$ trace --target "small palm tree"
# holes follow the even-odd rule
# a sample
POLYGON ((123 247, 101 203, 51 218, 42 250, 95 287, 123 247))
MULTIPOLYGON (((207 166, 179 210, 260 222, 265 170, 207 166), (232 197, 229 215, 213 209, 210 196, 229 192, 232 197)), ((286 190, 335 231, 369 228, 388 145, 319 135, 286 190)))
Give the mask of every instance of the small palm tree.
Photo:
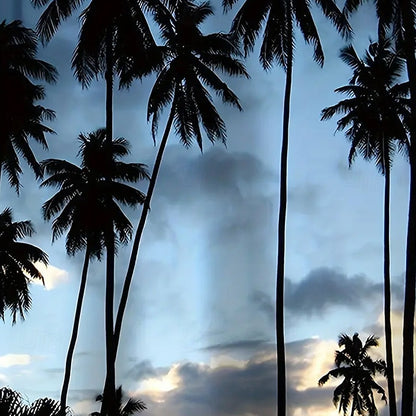
POLYGON ((390 412, 391 416, 397 415, 393 368, 393 361, 391 321, 390 264, 390 174, 393 156, 396 149, 408 152, 408 133, 405 122, 410 116, 410 108, 408 96, 408 83, 398 83, 405 63, 392 48, 390 40, 383 39, 378 43, 372 43, 363 60, 359 58, 351 45, 342 49, 340 57, 353 69, 354 73, 349 85, 337 89, 336 92, 346 94, 348 98, 331 107, 325 108, 322 112, 322 119, 326 120, 337 114, 344 114, 337 122, 337 130, 346 130, 346 136, 352 142, 348 160, 351 165, 358 152, 367 160, 374 160, 379 170, 385 177, 384 204, 384 307, 387 371, 390 412))
MULTIPOLYGON (((283 113, 282 139, 280 161, 280 179, 277 248, 276 290, 276 348, 277 370, 277 415, 282 416, 286 415, 286 376, 285 353, 284 310, 284 286, 286 239, 287 184, 289 137, 290 111, 295 38, 297 25, 305 41, 313 46, 314 52, 313 58, 321 67, 324 62, 324 55, 319 35, 310 9, 312 1, 308 0, 265 0, 260 3, 256 0, 245 0, 232 22, 232 32, 242 40, 246 54, 252 51, 258 37, 263 29, 263 39, 259 59, 264 69, 269 69, 275 64, 282 66, 286 73, 283 113)), ((351 29, 345 17, 338 8, 334 0, 314 0, 325 16, 343 36, 349 36, 351 29)), ((223 0, 224 9, 229 10, 238 0, 223 0)))
MULTIPOLYGON (((147 409, 145 403, 139 399, 128 398, 127 402, 123 403, 123 396, 122 386, 119 386, 116 391, 116 400, 117 408, 116 412, 114 416, 131 416, 137 413, 139 413, 147 409)), ((96 401, 103 401, 103 396, 101 395, 96 396, 96 401)), ((89 416, 100 416, 100 412, 94 412, 89 416)))
POLYGON ((4 320, 4 316, 5 310, 9 309, 11 313, 13 325, 16 321, 18 313, 23 320, 26 312, 31 308, 31 299, 28 286, 31 279, 39 279, 43 284, 44 279, 42 275, 35 265, 36 261, 48 265, 48 256, 40 249, 30 244, 18 241, 26 237, 30 237, 34 233, 34 229, 30 221, 13 222, 12 209, 6 208, 0 215, 0 318, 4 320))
POLYGON ((372 347, 378 346, 378 338, 374 336, 369 336, 363 346, 363 344, 356 332, 352 338, 344 334, 339 335, 338 346, 344 349, 335 352, 335 362, 336 368, 330 371, 318 381, 319 386, 323 386, 328 381, 330 377, 336 378, 340 377, 344 378, 343 382, 334 390, 333 401, 334 405, 338 407, 338 411, 343 413, 346 416, 350 407, 351 409, 351 416, 356 412, 360 415, 376 416, 378 414, 374 399, 373 390, 380 394, 382 399, 387 403, 384 389, 373 378, 378 374, 385 376, 386 372, 386 363, 380 359, 374 361, 368 354, 368 350, 372 347))
POLYGON ((30 29, 23 27, 20 21, 14 21, 8 24, 4 20, 0 25, 0 84, 4 105, 0 114, 0 175, 5 172, 11 186, 19 192, 20 184, 19 177, 22 172, 19 159, 19 155, 26 161, 35 174, 37 178, 41 177, 42 172, 29 143, 29 138, 32 138, 47 149, 45 133, 54 133, 51 129, 42 124, 46 120, 54 119, 54 112, 35 103, 45 97, 43 86, 33 84, 31 80, 41 80, 51 83, 56 81, 57 73, 53 66, 36 58, 37 50, 37 41, 36 34, 30 29))
POLYGON ((117 351, 123 318, 140 243, 150 206, 151 200, 165 149, 172 127, 185 147, 190 147, 195 140, 202 152, 203 140, 202 126, 208 139, 213 143, 218 140, 226 143, 226 133, 225 124, 212 102, 212 98, 206 87, 210 88, 226 103, 241 109, 238 99, 216 72, 217 70, 232 76, 249 76, 239 59, 240 55, 238 46, 230 35, 219 33, 204 35, 199 27, 207 17, 213 14, 213 10, 208 1, 198 5, 189 0, 167 2, 168 8, 158 12, 155 18, 161 30, 161 36, 165 43, 161 48, 164 61, 151 92, 148 105, 148 120, 152 120, 152 132, 155 139, 159 122, 159 118, 164 108, 170 105, 170 111, 158 151, 150 180, 146 198, 135 237, 118 310, 115 328, 115 342, 117 351))
POLYGON ((127 243, 132 235, 132 225, 116 202, 133 207, 144 202, 145 196, 142 192, 126 184, 149 178, 144 164, 120 162, 120 159, 128 154, 128 142, 124 139, 116 139, 112 142, 109 158, 105 129, 100 129, 88 135, 81 134, 79 138, 80 146, 81 168, 64 160, 49 159, 41 163, 49 177, 40 185, 59 187, 59 191, 42 206, 45 219, 49 220, 56 216, 53 222, 53 241, 67 231, 66 240, 67 254, 72 255, 81 250, 85 250, 85 255, 71 338, 67 355, 63 386, 61 392, 61 408, 65 409, 71 372, 72 362, 78 331, 90 260, 94 258, 101 259, 103 249, 127 243), (111 230, 113 236, 109 237, 109 226, 115 227, 111 230), (110 237, 112 242, 108 243, 110 237))

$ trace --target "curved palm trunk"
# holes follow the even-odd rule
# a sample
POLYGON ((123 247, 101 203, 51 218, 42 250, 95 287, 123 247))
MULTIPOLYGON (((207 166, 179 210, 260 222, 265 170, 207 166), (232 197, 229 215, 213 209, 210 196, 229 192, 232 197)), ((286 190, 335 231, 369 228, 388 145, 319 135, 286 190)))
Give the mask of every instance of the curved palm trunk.
POLYGON ((116 319, 114 336, 115 340, 115 351, 117 352, 121 330, 122 322, 127 302, 130 287, 134 271, 141 239, 149 210, 150 210, 150 204, 164 152, 172 125, 174 116, 174 104, 172 107, 159 148, 156 158, 149 184, 138 227, 134 240, 128 268, 125 279, 116 319))
POLYGON ((397 416, 396 397, 394 379, 394 370, 393 359, 392 340, 391 317, 391 306, 390 273, 390 181, 390 167, 385 162, 385 180, 384 203, 384 316, 385 330, 386 348, 387 376, 389 403, 390 416, 397 416))
POLYGON ((406 256, 405 291, 403 323, 403 347, 402 370, 402 399, 401 416, 413 415, 414 362, 414 323, 415 309, 416 249, 416 138, 416 76, 415 37, 416 31, 414 25, 414 15, 411 0, 399 0, 399 6, 403 21, 404 33, 404 42, 403 47, 405 55, 411 98, 410 103, 412 116, 410 122, 410 145, 409 149, 410 171, 410 186, 409 211, 407 235, 406 256))
POLYGON ((61 391, 60 406, 60 414, 63 416, 66 414, 67 399, 69 384, 71 373, 72 362, 75 346, 77 339, 82 307, 85 290, 86 286, 88 269, 90 258, 90 251, 88 247, 87 248, 85 255, 81 278, 77 301, 73 324, 73 327, 67 354, 65 370, 63 383, 61 391))
MULTIPOLYGON (((286 223, 287 197, 287 176, 289 133, 289 124, 293 60, 293 46, 290 41, 288 47, 286 74, 286 80, 284 101, 282 143, 281 150, 280 187, 280 199, 278 225, 278 241, 277 264, 276 287, 276 320, 277 386, 277 416, 286 416, 286 382, 285 349, 284 312, 284 285, 285 263, 285 245, 286 223)), ((292 34, 293 29, 292 24, 292 12, 290 4, 287 11, 288 33, 292 34)))
MULTIPOLYGON (((106 242, 107 257, 106 264, 106 284, 105 307, 105 327, 106 349, 106 379, 101 410, 101 415, 114 415, 116 408, 115 381, 115 357, 114 334, 114 320, 113 316, 114 300, 114 262, 115 254, 113 228, 112 221, 107 231, 106 242)), ((113 34, 110 27, 108 31, 106 39, 106 72, 105 76, 106 82, 106 141, 111 146, 113 134, 113 114, 112 110, 113 98, 113 34)), ((108 152, 110 158, 112 152, 108 152)))

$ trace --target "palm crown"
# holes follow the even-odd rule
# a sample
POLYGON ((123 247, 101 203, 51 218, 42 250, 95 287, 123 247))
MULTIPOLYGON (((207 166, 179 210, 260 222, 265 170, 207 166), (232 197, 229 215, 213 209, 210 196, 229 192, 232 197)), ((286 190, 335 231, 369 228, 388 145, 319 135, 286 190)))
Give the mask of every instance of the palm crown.
POLYGON ((165 43, 161 50, 164 62, 150 95, 148 109, 148 118, 152 120, 152 132, 156 135, 159 118, 164 107, 172 103, 171 112, 176 132, 184 145, 189 146, 194 139, 202 150, 202 135, 200 127, 202 125, 209 140, 213 142, 219 140, 225 142, 226 138, 225 125, 212 102, 212 98, 206 87, 211 88, 224 102, 241 108, 237 97, 220 78, 215 71, 219 70, 229 75, 236 76, 248 76, 243 64, 237 59, 240 55, 238 46, 230 35, 219 33, 203 35, 198 26, 209 16, 214 13, 208 1, 197 6, 188 0, 167 3, 171 13, 166 10, 156 13, 155 18, 161 29, 161 36, 165 43))
POLYGON ((144 201, 145 195, 140 191, 130 186, 126 182, 134 182, 149 177, 144 164, 120 162, 120 158, 128 154, 128 145, 125 139, 114 139, 110 147, 106 142, 105 129, 100 129, 88 135, 81 134, 79 138, 80 144, 81 168, 65 160, 48 159, 41 163, 49 176, 40 186, 59 186, 59 191, 43 205, 44 216, 48 220, 58 214, 53 223, 53 239, 59 238, 67 229, 66 247, 69 254, 73 254, 77 251, 86 248, 88 243, 91 254, 99 258, 105 243, 105 231, 113 220, 116 242, 126 243, 132 234, 132 225, 121 209, 118 203, 130 206, 136 206, 144 201))
POLYGON ((359 58, 351 45, 341 49, 341 58, 352 68, 354 72, 349 84, 334 90, 349 97, 335 105, 324 109, 322 113, 322 120, 331 118, 336 114, 344 114, 337 122, 337 130, 346 130, 345 135, 351 142, 349 161, 351 165, 358 151, 366 159, 374 159, 379 170, 384 174, 386 170, 391 168, 392 158, 397 143, 399 149, 407 152, 408 139, 406 123, 410 116, 410 109, 408 95, 408 83, 399 83, 403 65, 403 61, 391 48, 391 41, 384 40, 379 43, 372 43, 363 60, 359 58))
POLYGON ((29 309, 31 305, 31 299, 28 287, 30 279, 40 279, 43 283, 43 277, 41 273, 34 264, 40 262, 46 265, 48 262, 48 256, 40 249, 30 244, 18 241, 32 235, 34 231, 33 227, 30 221, 13 222, 12 210, 7 207, 0 215, 0 318, 4 320, 4 313, 6 309, 10 310, 12 317, 12 322, 15 323, 18 313, 23 320, 24 315, 29 309))
POLYGON ((37 104, 36 101, 43 99, 45 94, 42 86, 34 84, 31 80, 43 80, 50 83, 56 80, 57 72, 53 66, 36 58, 37 48, 37 38, 33 31, 22 26, 20 21, 14 21, 8 24, 4 20, 0 25, 0 77, 2 96, 5 105, 0 114, 0 175, 2 170, 6 173, 10 184, 19 192, 20 183, 19 178, 22 171, 20 166, 19 155, 24 158, 37 177, 41 177, 41 169, 29 145, 29 138, 31 137, 47 149, 45 134, 54 132, 42 123, 46 120, 54 119, 54 112, 37 104))
MULTIPOLYGON (((291 50, 294 46, 294 22, 298 25, 305 41, 314 47, 314 58, 321 66, 324 61, 324 55, 319 35, 310 10, 310 1, 302 0, 298 1, 288 0, 279 1, 267 0, 246 0, 233 20, 232 30, 238 37, 242 38, 245 51, 247 53, 253 50, 256 41, 264 25, 263 39, 260 52, 260 60, 264 68, 270 68, 275 62, 284 68, 288 66, 288 55, 292 56, 291 50)), ((348 22, 333 0, 314 0, 324 14, 344 36, 348 36, 351 31, 348 22)), ((235 4, 237 0, 223 0, 223 6, 227 11, 235 4)))

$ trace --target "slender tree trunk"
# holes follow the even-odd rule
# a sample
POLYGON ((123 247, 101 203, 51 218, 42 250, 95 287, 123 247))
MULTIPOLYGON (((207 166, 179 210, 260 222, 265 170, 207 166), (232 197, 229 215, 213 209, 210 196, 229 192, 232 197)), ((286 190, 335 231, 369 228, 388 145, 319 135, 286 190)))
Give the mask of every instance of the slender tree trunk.
POLYGON ((75 346, 77 339, 82 307, 86 285, 87 279, 88 268, 90 259, 90 251, 88 247, 87 247, 85 255, 81 278, 75 313, 74 318, 72 332, 69 345, 66 359, 66 363, 63 383, 61 391, 60 408, 60 414, 64 416, 66 412, 67 402, 67 397, 69 384, 71 373, 72 362, 75 346))
MULTIPOLYGON (((114 332, 114 319, 113 315, 114 303, 114 257, 115 259, 113 222, 111 220, 106 235, 106 248, 107 252, 106 271, 105 319, 106 355, 106 379, 101 410, 101 415, 115 415, 116 406, 115 387, 115 355, 114 332)), ((113 35, 111 27, 106 35, 106 72, 105 76, 106 80, 106 137, 107 143, 110 149, 113 137, 113 114, 112 110, 113 98, 113 35)), ((108 157, 111 158, 111 151, 108 151, 108 157)), ((108 160, 109 166, 111 166, 111 160, 108 160)), ((109 181, 110 177, 105 179, 109 181)))
POLYGON ((407 235, 406 258, 405 289, 403 324, 403 347, 402 370, 402 399, 401 416, 408 416, 413 414, 414 363, 414 327, 415 305, 416 253, 416 70, 415 47, 415 18, 412 5, 413 2, 409 0, 399 0, 399 6, 402 18, 402 22, 404 30, 404 39, 403 46, 408 74, 411 100, 410 141, 409 153, 410 165, 410 184, 409 211, 407 235))
POLYGON ((149 183, 145 201, 143 205, 140 219, 134 240, 131 254, 121 296, 115 324, 115 350, 117 355, 117 351, 120 337, 123 318, 127 302, 130 287, 138 254, 140 244, 146 222, 147 216, 150 209, 150 204, 165 149, 173 121, 174 115, 174 104, 173 102, 171 110, 165 129, 159 148, 149 183))
MULTIPOLYGON (((293 61, 293 45, 289 40, 288 47, 286 74, 286 80, 284 101, 282 143, 281 147, 280 192, 280 199, 278 223, 278 241, 277 264, 276 287, 276 331, 277 375, 277 416, 286 416, 286 374, 284 316, 284 287, 285 265, 285 245, 286 223, 287 197, 287 182, 289 131, 289 124, 291 93, 293 61)), ((290 3, 287 12, 287 21, 288 27, 287 31, 291 36, 293 31, 292 20, 292 8, 290 3)))
POLYGON ((390 166, 385 161, 385 181, 384 204, 384 316, 385 330, 386 348, 387 376, 389 403, 390 416, 397 416, 396 397, 394 379, 393 351, 392 344, 391 313, 391 301, 390 278, 390 181, 390 166))

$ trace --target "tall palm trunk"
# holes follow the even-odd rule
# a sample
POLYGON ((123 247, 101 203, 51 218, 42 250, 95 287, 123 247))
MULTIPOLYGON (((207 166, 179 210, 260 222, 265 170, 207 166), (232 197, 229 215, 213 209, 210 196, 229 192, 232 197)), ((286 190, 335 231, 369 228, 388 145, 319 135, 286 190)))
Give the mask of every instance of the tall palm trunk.
POLYGON ((410 144, 409 149, 410 171, 410 184, 409 211, 407 235, 406 258, 405 289, 403 324, 403 346, 402 369, 402 401, 401 416, 413 415, 414 362, 414 325, 415 307, 416 251, 416 141, 416 70, 415 47, 415 17, 411 0, 399 0, 399 6, 403 22, 404 34, 404 38, 403 47, 406 60, 407 71, 409 80, 410 94, 411 117, 410 124, 410 144))
POLYGON ((394 379, 393 351, 392 346, 391 312, 390 267, 390 182, 390 166, 385 162, 385 180, 384 203, 384 315, 385 331, 386 347, 387 377, 389 404, 390 416, 397 416, 396 397, 394 379))
POLYGON ((88 269, 90 258, 90 251, 87 245, 84 261, 81 278, 76 307, 73 324, 72 332, 68 349, 66 360, 65 370, 63 383, 61 391, 60 406, 60 414, 64 416, 66 413, 67 400, 68 390, 71 373, 72 362, 75 346, 77 339, 81 314, 82 307, 85 290, 86 286, 88 269))
POLYGON ((293 59, 293 46, 291 37, 293 32, 292 15, 292 6, 290 1, 286 13, 287 25, 288 23, 287 33, 291 35, 288 41, 288 46, 286 72, 286 79, 283 114, 283 125, 280 168, 280 199, 278 223, 278 240, 277 263, 276 288, 276 326, 277 380, 277 416, 286 416, 286 381, 285 348, 284 313, 284 286, 285 264, 285 247, 287 196, 287 176, 289 133, 289 123, 292 81, 293 59))
MULTIPOLYGON (((146 198, 143 204, 141 215, 133 243, 132 250, 121 296, 116 319, 114 334, 114 360, 116 359, 124 313, 127 303, 129 291, 136 263, 140 244, 147 218, 148 213, 150 209, 150 204, 164 152, 172 125, 174 116, 174 103, 172 107, 158 151, 146 195, 146 198)), ((107 374, 105 385, 107 390, 107 386, 110 381, 107 374)))
MULTIPOLYGON (((105 307, 105 327, 106 349, 106 379, 101 410, 101 414, 114 415, 116 410, 115 381, 115 356, 113 307, 114 309, 114 264, 115 252, 112 220, 108 227, 106 238, 107 261, 106 264, 106 284, 105 307)), ((112 29, 109 27, 106 39, 106 71, 105 75, 106 83, 106 138, 109 149, 112 143, 113 131, 113 113, 112 109, 113 99, 113 36, 112 29)), ((108 150, 108 157, 111 158, 111 152, 108 150)), ((111 159, 109 162, 109 168, 111 165, 111 159)), ((105 179, 109 181, 110 177, 105 179)))
POLYGON ((118 310, 116 320, 114 336, 115 342, 115 354, 116 356, 118 347, 122 324, 124 314, 127 302, 130 287, 133 275, 138 253, 140 243, 146 222, 147 216, 150 209, 150 204, 164 152, 173 122, 174 114, 174 104, 173 102, 172 107, 165 129, 159 148, 149 183, 145 201, 143 204, 142 211, 137 231, 136 231, 131 254, 121 296, 118 310))

